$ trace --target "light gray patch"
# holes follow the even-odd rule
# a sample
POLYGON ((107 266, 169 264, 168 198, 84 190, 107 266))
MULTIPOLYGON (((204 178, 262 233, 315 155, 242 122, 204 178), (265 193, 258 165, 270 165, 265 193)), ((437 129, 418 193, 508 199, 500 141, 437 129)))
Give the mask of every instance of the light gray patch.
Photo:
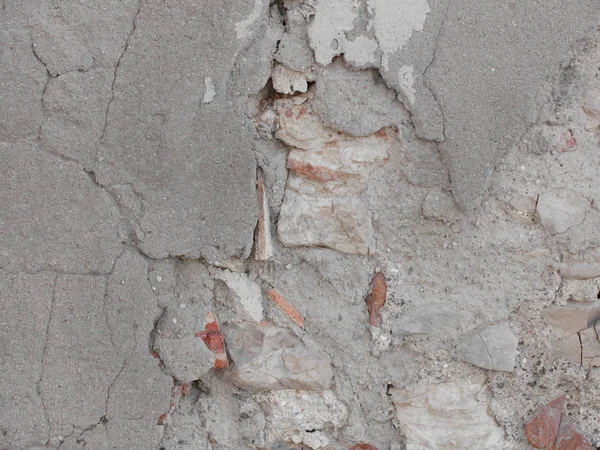
POLYGON ((351 71, 346 68, 340 59, 331 65, 319 72, 313 106, 315 110, 326 125, 355 136, 365 136, 374 133, 383 127, 391 125, 398 126, 401 121, 406 118, 406 112, 402 106, 396 99, 395 93, 387 87, 379 75, 371 70, 351 71))
POLYGON ((0 96, 2 103, 0 110, 0 140, 8 141, 37 136, 42 119, 42 106, 41 101, 49 76, 43 64, 37 59, 32 49, 29 34, 22 24, 0 15, 0 80, 0 96))
POLYGON ((499 324, 489 325, 475 332, 460 343, 456 349, 458 355, 461 359, 484 369, 511 372, 514 370, 517 346, 517 338, 510 328, 508 323, 504 322, 499 324))
POLYGON ((313 52, 309 45, 307 31, 308 23, 304 16, 299 9, 294 8, 286 11, 286 20, 285 31, 279 43, 277 52, 273 58, 293 70, 302 71, 306 70, 314 63, 313 52))
POLYGON ((86 71, 93 65, 94 61, 92 54, 88 51, 83 41, 62 21, 58 19, 50 20, 45 19, 32 24, 32 40, 33 50, 38 58, 42 61, 50 74, 54 77, 68 72, 77 71, 86 71))
POLYGON ((265 86, 271 74, 272 62, 273 55, 277 48, 277 43, 280 40, 284 30, 280 13, 275 6, 271 7, 268 19, 263 23, 251 44, 238 55, 235 62, 231 89, 235 96, 256 94, 265 86))
POLYGON ((98 423, 105 414, 108 391, 123 366, 124 361, 115 351, 111 343, 109 329, 103 312, 103 302, 106 286, 105 276, 59 275, 56 281, 51 318, 48 327, 48 341, 44 359, 44 369, 40 382, 40 392, 50 420, 51 436, 69 434, 75 428, 84 429, 98 423))
POLYGON ((44 151, 36 145, 1 143, 0 148, 3 163, 0 168, 0 190, 4 195, 1 207, 3 220, 0 224, 0 265, 7 270, 35 272, 41 270, 53 270, 76 273, 108 273, 121 249, 117 232, 119 213, 117 206, 109 194, 95 184, 78 164, 60 158, 44 151))
POLYGON ((45 118, 41 130, 41 141, 45 148, 52 152, 77 161, 88 171, 92 169, 103 130, 103 125, 108 103, 111 97, 111 85, 114 73, 113 69, 94 69, 84 73, 76 72, 70 72, 50 81, 44 93, 43 101, 45 118))

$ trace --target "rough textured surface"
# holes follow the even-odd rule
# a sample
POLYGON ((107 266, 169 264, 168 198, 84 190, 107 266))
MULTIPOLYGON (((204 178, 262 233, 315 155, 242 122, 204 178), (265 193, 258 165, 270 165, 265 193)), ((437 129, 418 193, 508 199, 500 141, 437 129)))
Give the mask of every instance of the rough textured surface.
POLYGON ((352 71, 347 69, 341 60, 338 60, 319 73, 315 91, 314 109, 326 125, 355 136, 364 136, 372 134, 384 127, 391 125, 397 126, 404 117, 404 111, 401 105, 396 99, 394 91, 388 88, 377 73, 369 70, 363 71, 352 71))
POLYGON ((538 109, 543 102, 546 79, 560 67, 561 62, 568 61, 569 48, 597 26, 599 7, 593 0, 585 0, 563 3, 558 8, 542 8, 530 3, 485 3, 468 0, 459 0, 449 6, 440 31, 434 59, 424 76, 441 107, 444 120, 444 141, 441 146, 449 165, 454 196, 463 207, 474 208, 487 187, 494 167, 498 160, 537 119, 538 109), (537 23, 535 40, 530 38, 531 23, 537 23))
POLYGON ((296 450, 486 448, 530 450, 531 445, 564 450, 599 448, 598 407, 600 403, 600 177, 600 86, 599 3, 595 0, 536 2, 453 0, 264 0, 217 2, 146 0, 36 0, 3 0, 0 11, 0 449, 296 450))
POLYGON ((92 183, 87 175, 76 163, 64 160, 48 153, 34 144, 24 143, 0 143, 3 160, 0 178, 0 188, 3 192, 1 232, 1 267, 9 271, 36 272, 42 270, 55 270, 59 272, 83 273, 109 273, 120 250, 118 230, 119 215, 117 207, 109 194, 92 183))

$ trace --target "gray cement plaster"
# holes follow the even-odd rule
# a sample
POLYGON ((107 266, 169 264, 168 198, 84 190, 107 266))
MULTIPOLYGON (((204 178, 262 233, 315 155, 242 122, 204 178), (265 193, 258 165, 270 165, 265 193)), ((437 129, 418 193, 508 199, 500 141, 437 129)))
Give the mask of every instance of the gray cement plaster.
MULTIPOLYGON (((568 393, 570 418, 595 446, 600 445, 597 423, 599 367, 582 367, 576 357, 594 353, 593 328, 563 357, 552 359, 560 335, 546 319, 546 310, 596 302, 600 264, 599 95, 598 4, 596 0, 505 2, 465 0, 305 0, 212 2, 193 0, 0 0, 0 449, 157 449, 173 450, 329 448, 339 450, 361 443, 392 450, 419 448, 403 415, 402 397, 417 402, 471 379, 479 396, 452 399, 464 411, 477 403, 483 434, 491 433, 507 448, 529 449, 522 425, 541 404, 568 393), (266 229, 276 230, 293 185, 288 177, 288 151, 322 152, 326 166, 300 166, 318 200, 345 199, 340 189, 322 189, 321 176, 344 179, 360 161, 332 158, 358 142, 365 142, 363 157, 382 135, 394 140, 387 158, 365 176, 356 216, 347 216, 340 229, 356 220, 371 224, 372 246, 366 256, 307 246, 288 247, 271 235, 272 255, 258 261, 252 249, 258 216, 256 168, 262 173, 266 229), (224 329, 278 330, 263 342, 229 338, 230 368, 215 370, 199 336, 211 311, 224 329), (275 62, 301 72, 309 92, 289 98, 273 92, 269 78, 275 62), (380 327, 370 327, 366 303, 374 273, 383 272, 387 288, 380 327), (162 327, 185 331, 187 348, 170 341, 167 355, 155 337, 162 327), (273 287, 304 318, 301 328, 264 293, 273 287), (275 138, 286 122, 298 140, 313 145, 302 151, 275 138), (188 368, 184 356, 198 347, 201 367, 188 368), (240 376, 240 357, 252 361, 252 380, 240 376), (314 391, 300 390, 314 371, 320 375, 314 391), (282 118, 276 108, 283 96, 293 117, 282 118), (369 141, 384 125, 394 128, 369 141), (265 361, 278 371, 261 373, 265 361), (310 112, 305 123, 297 111, 310 112)), ((435 407, 417 418, 435 422, 444 407, 435 407)), ((310 226, 322 227, 317 213, 310 226)))

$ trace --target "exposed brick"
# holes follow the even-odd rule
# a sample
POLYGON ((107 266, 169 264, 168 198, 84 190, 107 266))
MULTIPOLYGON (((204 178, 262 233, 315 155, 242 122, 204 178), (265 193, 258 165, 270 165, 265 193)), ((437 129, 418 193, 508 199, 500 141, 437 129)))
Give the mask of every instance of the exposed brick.
POLYGON ((533 447, 545 449, 553 445, 556 439, 561 421, 562 411, 567 397, 563 395, 543 406, 538 414, 529 422, 525 426, 525 435, 533 447))
POLYGON ((554 445, 549 449, 554 450, 592 450, 593 448, 589 440, 582 434, 578 430, 574 424, 565 416, 563 416, 554 445))

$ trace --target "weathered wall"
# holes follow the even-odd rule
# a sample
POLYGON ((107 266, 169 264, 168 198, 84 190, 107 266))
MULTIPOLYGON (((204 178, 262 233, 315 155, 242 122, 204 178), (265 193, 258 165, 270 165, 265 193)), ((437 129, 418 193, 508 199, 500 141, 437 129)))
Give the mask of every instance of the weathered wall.
POLYGON ((594 0, 560 2, 444 0, 284 0, 280 1, 62 0, 26 1, 2 0, 0 4, 0 303, 0 448, 15 449, 382 449, 591 449, 600 445, 600 112, 600 3, 594 0))

